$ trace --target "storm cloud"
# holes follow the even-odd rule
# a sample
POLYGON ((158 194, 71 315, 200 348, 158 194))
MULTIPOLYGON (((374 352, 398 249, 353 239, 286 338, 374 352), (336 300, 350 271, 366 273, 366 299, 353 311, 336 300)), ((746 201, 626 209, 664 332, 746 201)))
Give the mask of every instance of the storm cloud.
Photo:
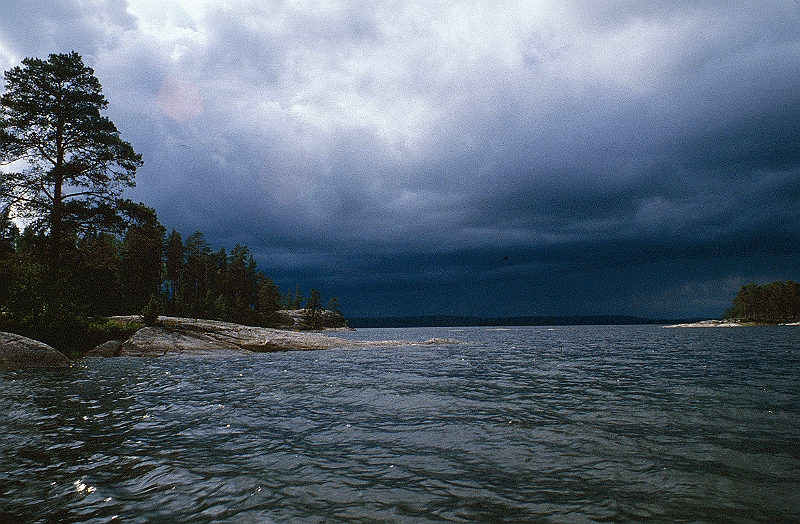
POLYGON ((800 4, 795 1, 454 1, 446 2, 131 0, 42 2, 11 0, 0 5, 0 66, 8 70, 26 57, 76 50, 103 83, 111 119, 146 161, 128 197, 154 206, 163 224, 186 235, 201 229, 215 248, 248 244, 263 270, 285 289, 318 287, 325 296, 338 295, 346 315, 454 314, 487 315, 624 314, 671 317, 720 316, 742 283, 800 278, 800 4))

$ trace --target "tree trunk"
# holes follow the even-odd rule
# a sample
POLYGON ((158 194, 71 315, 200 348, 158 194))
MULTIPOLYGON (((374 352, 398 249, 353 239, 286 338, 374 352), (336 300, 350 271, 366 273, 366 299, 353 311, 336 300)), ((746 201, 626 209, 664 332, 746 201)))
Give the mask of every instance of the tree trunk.
POLYGON ((63 190, 64 176, 63 172, 65 160, 64 135, 64 124, 62 116, 62 97, 60 91, 57 96, 58 104, 56 130, 55 143, 56 141, 56 155, 55 164, 52 171, 53 179, 53 199, 50 219, 51 239, 51 260, 54 264, 58 264, 61 258, 63 229, 62 225, 63 219, 63 190))
POLYGON ((56 175, 55 178, 53 200, 52 208, 50 218, 50 230, 51 238, 50 240, 51 260, 54 264, 58 264, 61 258, 63 229, 62 224, 63 219, 62 202, 63 197, 62 184, 60 180, 60 176, 56 175))

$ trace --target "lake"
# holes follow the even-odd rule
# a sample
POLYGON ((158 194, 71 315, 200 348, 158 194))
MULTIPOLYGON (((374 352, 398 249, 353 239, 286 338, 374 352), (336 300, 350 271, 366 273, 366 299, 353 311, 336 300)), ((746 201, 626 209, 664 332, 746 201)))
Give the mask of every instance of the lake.
POLYGON ((800 327, 668 329, 658 326, 579 326, 565 327, 365 329, 341 335, 356 340, 450 338, 460 343, 259 354, 243 357, 189 357, 92 359, 80 362, 67 370, 0 372, 0 522, 566 522, 799 522, 800 510, 800 327))

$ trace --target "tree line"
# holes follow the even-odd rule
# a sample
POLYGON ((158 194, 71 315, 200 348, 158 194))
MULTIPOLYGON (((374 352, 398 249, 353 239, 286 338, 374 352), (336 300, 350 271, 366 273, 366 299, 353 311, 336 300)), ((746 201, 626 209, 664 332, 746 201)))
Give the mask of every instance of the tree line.
POLYGON ((751 282, 741 287, 733 301, 733 305, 726 311, 725 318, 733 319, 746 322, 769 323, 784 323, 800 321, 800 283, 789 280, 785 282, 776 281, 763 285, 757 285, 751 282))
MULTIPOLYGON (((212 251, 202 232, 195 232, 184 240, 178 232, 173 230, 166 239, 163 252, 164 266, 163 279, 160 284, 160 294, 165 312, 171 315, 222 320, 244 324, 268 326, 283 323, 277 311, 306 309, 311 321, 316 312, 324 309, 320 292, 312 288, 309 298, 305 298, 297 287, 282 294, 274 281, 257 268, 257 264, 247 246, 237 245, 228 254, 224 248, 217 251, 212 251)), ((338 298, 333 297, 327 302, 327 309, 340 314, 338 298)), ((304 327, 315 329, 321 326, 312 321, 304 323, 304 327)))
MULTIPOLYGON (((10 219, 8 209, 0 217, 0 269, 5 277, 0 284, 0 324, 25 323, 45 313, 43 304, 52 315, 57 308, 73 312, 85 317, 138 314, 148 307, 156 307, 161 314, 220 320, 253 325, 277 325, 282 323, 277 311, 284 309, 324 309, 319 291, 313 289, 308 299, 296 288, 283 294, 275 283, 261 271, 247 246, 237 245, 228 253, 224 248, 214 252, 202 232, 195 232, 184 239, 175 229, 167 236, 153 209, 126 201, 121 201, 116 204, 136 216, 121 234, 98 232, 72 236, 68 243, 64 238, 58 267, 50 267, 47 255, 49 236, 30 227, 21 232, 10 219)), ((339 300, 334 297, 328 301, 327 308, 338 312, 339 300)))
MULTIPOLYGON (((79 53, 51 54, 47 60, 27 58, 4 74, 6 90, 0 99, 0 277, 0 330, 17 332, 74 352, 84 348, 70 347, 83 341, 84 347, 118 328, 101 320, 110 315, 147 313, 149 319, 160 313, 260 325, 276 325, 280 308, 307 308, 305 327, 319 328, 320 293, 313 289, 306 302, 298 289, 283 295, 273 281, 261 272, 247 246, 236 245, 231 251, 213 251, 202 233, 195 232, 184 239, 174 230, 168 235, 151 207, 122 198, 123 189, 134 186, 136 170, 144 163, 130 144, 122 140, 116 126, 100 113, 108 105, 92 69, 84 65, 79 53), (12 218, 27 224, 21 231, 12 218)), ((338 310, 338 300, 332 298, 328 306, 338 310)))

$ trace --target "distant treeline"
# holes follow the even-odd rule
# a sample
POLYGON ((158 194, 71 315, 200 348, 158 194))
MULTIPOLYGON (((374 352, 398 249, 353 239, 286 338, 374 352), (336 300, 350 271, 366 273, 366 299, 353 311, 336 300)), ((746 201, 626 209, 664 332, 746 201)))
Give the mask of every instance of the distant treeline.
POLYGON ((470 316, 454 316, 433 315, 429 316, 409 316, 362 318, 352 318, 348 320, 348 325, 354 328, 420 327, 446 327, 499 326, 555 326, 578 325, 629 325, 668 324, 695 320, 697 319, 683 319, 677 320, 653 319, 633 316, 613 315, 561 316, 528 316, 487 318, 470 316))
POLYGON ((785 282, 777 281, 762 285, 752 283, 742 286, 733 301, 733 305, 725 312, 725 318, 733 319, 746 322, 769 323, 784 323, 800 321, 800 284, 789 280, 785 282))

